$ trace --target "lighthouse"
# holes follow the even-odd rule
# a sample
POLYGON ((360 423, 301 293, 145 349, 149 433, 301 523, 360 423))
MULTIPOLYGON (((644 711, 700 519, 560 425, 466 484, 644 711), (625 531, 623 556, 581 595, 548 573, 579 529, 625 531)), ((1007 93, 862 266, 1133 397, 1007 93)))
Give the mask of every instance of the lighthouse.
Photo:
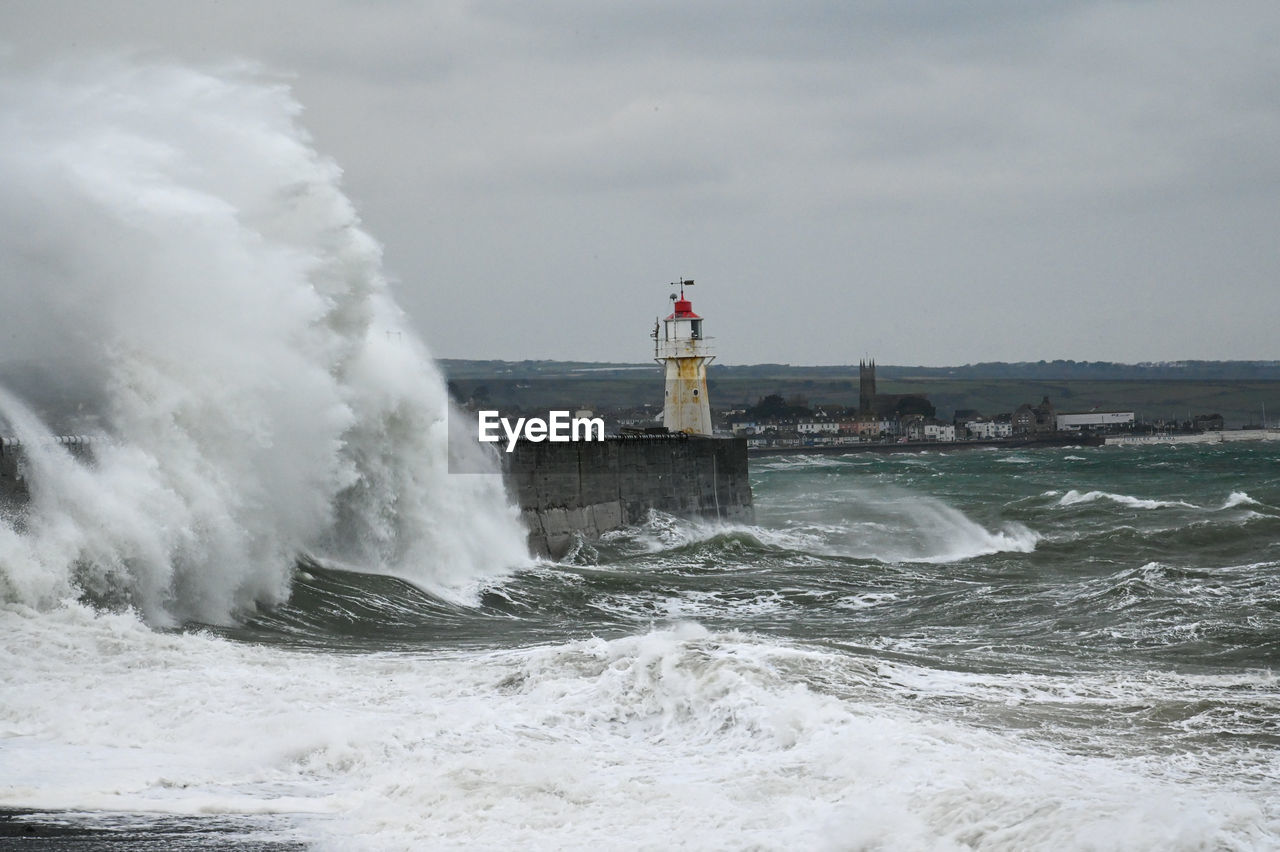
POLYGON ((665 391, 663 424, 669 431, 697 435, 712 435, 712 426, 706 380, 706 366, 714 359, 703 332, 703 318, 693 312, 691 302, 685 297, 684 288, 695 283, 691 280, 682 280, 678 282, 679 295, 671 294, 674 310, 670 315, 655 326, 651 335, 655 341, 655 361, 665 365, 665 391))

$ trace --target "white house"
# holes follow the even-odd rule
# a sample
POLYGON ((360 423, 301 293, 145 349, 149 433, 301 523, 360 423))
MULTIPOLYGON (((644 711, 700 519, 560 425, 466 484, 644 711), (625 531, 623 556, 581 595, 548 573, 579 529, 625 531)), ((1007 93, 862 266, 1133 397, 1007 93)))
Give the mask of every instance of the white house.
POLYGON ((983 440, 993 440, 996 436, 996 423, 989 420, 970 420, 963 425, 971 438, 983 440))
POLYGON ((955 428, 953 424, 936 421, 925 421, 923 425, 923 436, 925 440, 944 442, 952 442, 956 440, 955 432, 955 428))
POLYGON ((825 421, 811 420, 809 421, 799 421, 796 425, 796 431, 802 434, 809 434, 813 435, 822 434, 837 434, 839 431, 839 423, 836 421, 825 421))

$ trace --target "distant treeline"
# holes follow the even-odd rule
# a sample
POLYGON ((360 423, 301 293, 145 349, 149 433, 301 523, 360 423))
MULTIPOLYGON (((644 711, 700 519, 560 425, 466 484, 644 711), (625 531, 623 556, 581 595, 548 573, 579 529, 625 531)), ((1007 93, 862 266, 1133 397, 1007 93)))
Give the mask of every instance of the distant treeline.
MULTIPOLYGON (((1037 404, 1047 395, 1059 411, 1130 410, 1146 422, 1189 420, 1199 414, 1221 413, 1230 427, 1273 421, 1280 413, 1280 362, 1206 361, 1130 365, 1105 362, 1048 361, 1016 363, 988 363, 945 368, 877 365, 878 393, 925 395, 944 420, 957 410, 970 409, 989 415, 1009 412, 1024 403, 1037 404)), ((540 361, 509 362, 445 360, 442 364, 454 397, 516 411, 576 408, 619 410, 647 406, 660 411, 663 398, 662 370, 655 364, 636 364, 540 361)), ((751 409, 773 394, 798 407, 859 405, 858 366, 797 366, 777 364, 730 366, 711 364, 708 380, 712 410, 751 409)))
MULTIPOLYGON (((937 367, 879 364, 877 368, 877 379, 945 378, 962 379, 1016 379, 1046 381, 1077 379, 1102 380, 1280 380, 1280 361, 1216 361, 1196 360, 1127 364, 1105 361, 1058 360, 1027 362, 984 362, 959 366, 937 367)), ((621 373, 647 369, 658 370, 657 364, 583 362, 532 360, 514 362, 455 359, 442 359, 441 363, 449 378, 534 377, 621 373)), ((712 363, 711 374, 727 378, 824 379, 857 377, 858 365, 806 366, 782 364, 725 365, 712 363)))
POLYGON ((984 379, 1009 378, 1044 380, 1081 379, 1104 380, 1136 380, 1147 379, 1170 380, 1280 380, 1280 361, 1210 361, 1198 360, 1128 364, 1103 361, 1060 360, 1025 362, 986 362, 955 367, 929 367, 877 366, 877 375, 892 378, 921 376, 984 379))

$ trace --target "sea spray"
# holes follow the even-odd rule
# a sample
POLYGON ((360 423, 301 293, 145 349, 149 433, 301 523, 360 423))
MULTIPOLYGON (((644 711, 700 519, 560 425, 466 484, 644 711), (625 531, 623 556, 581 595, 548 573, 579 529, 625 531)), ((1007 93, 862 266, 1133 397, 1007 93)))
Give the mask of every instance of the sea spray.
MULTIPOLYGON (((1041 536, 1021 522, 1007 521, 992 530, 970 518, 965 512, 939 499, 894 486, 869 484, 852 476, 845 480, 829 482, 817 498, 800 492, 788 494, 781 503, 790 513, 785 527, 764 534, 764 538, 785 547, 797 547, 835 555, 886 562, 951 563, 1001 552, 1026 553, 1034 551, 1041 536)), ((775 508, 766 505, 756 510, 765 527, 774 521, 775 508)))
MULTIPOLYGON (((10 518, 0 533, 0 595, 42 607, 80 587, 108 590, 158 623, 189 619, 224 623, 252 606, 283 601, 296 555, 328 556, 360 569, 393 573, 430 588, 455 589, 524 561, 523 532, 496 476, 447 476, 447 396, 440 376, 388 290, 377 247, 339 187, 339 168, 315 152, 297 120, 300 109, 287 88, 244 66, 211 71, 111 61, 8 78, 0 86, 0 337, 7 376, 21 386, 20 360, 63 389, 43 395, 40 414, 49 422, 75 418, 104 436, 89 467, 54 447, 35 452, 30 503, 20 531, 10 518)), ((0 419, 29 438, 49 428, 11 397, 0 398, 0 419)))

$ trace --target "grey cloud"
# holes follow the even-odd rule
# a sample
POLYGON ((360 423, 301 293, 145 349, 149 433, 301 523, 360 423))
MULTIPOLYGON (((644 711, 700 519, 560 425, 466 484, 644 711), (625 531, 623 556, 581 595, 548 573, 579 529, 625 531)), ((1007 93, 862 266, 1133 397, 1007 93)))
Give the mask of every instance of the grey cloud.
POLYGON ((438 353, 464 357, 644 359, 646 322, 666 297, 662 284, 683 272, 707 283, 697 296, 729 361, 845 362, 872 351, 883 361, 942 363, 1009 358, 1272 357, 1268 317, 1280 310, 1273 231, 1280 209, 1280 56, 1280 8, 1264 2, 990 2, 603 3, 590 0, 348 3, 344 2, 71 4, 9 4, 10 64, 62 54, 132 49, 198 63, 247 56, 286 76, 319 148, 339 163, 362 216, 382 243, 403 302, 438 353), (808 310, 777 311, 781 290, 808 310), (1251 309, 1223 310, 1223 294, 1251 309))

